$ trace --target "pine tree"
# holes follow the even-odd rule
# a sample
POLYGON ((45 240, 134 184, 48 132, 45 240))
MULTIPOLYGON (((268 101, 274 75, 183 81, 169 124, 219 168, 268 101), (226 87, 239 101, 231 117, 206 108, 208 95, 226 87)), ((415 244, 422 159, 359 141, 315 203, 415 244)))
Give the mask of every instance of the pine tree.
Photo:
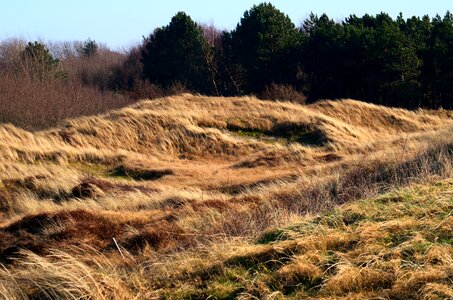
POLYGON ((210 77, 207 59, 206 55, 209 48, 200 27, 184 12, 178 12, 172 19, 169 25, 156 29, 145 41, 145 46, 142 52, 143 74, 145 78, 164 87, 168 87, 175 83, 181 83, 187 86, 189 90, 205 93, 212 93, 214 88, 210 77))
POLYGON ((78 52, 82 54, 83 57, 90 57, 96 54, 97 54, 99 46, 98 45, 95 41, 88 38, 78 50, 78 52))
POLYGON ((34 42, 29 42, 21 54, 22 65, 23 67, 23 71, 31 77, 38 80, 43 81, 55 77, 56 73, 56 68, 59 62, 58 59, 55 59, 45 45, 36 41, 34 42))
POLYGON ((231 34, 230 45, 232 58, 238 65, 242 73, 241 79, 242 87, 247 93, 252 92, 259 92, 263 90, 265 86, 274 83, 292 83, 295 81, 298 68, 296 54, 300 45, 302 36, 288 16, 284 14, 277 9, 270 3, 264 3, 253 7, 248 11, 245 12, 243 17, 235 29, 231 34))

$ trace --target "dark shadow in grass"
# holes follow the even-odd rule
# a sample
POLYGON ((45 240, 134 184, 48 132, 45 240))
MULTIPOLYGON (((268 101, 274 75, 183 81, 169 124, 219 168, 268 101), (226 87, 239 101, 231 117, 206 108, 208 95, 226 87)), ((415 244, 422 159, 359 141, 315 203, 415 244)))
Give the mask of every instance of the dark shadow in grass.
POLYGON ((276 124, 271 130, 262 130, 258 128, 244 128, 240 126, 229 124, 227 125, 227 129, 240 135, 246 137, 259 138, 274 138, 285 139, 287 143, 297 143, 310 146, 319 147, 325 146, 328 141, 328 136, 318 128, 315 128, 304 124, 284 123, 276 124))
POLYGON ((111 176, 128 178, 139 181, 144 180, 157 180, 167 175, 172 175, 174 174, 173 170, 169 169, 152 169, 134 168, 130 168, 124 165, 119 165, 110 171, 109 174, 111 176))
POLYGON ((269 244, 274 243, 280 241, 287 240, 289 239, 288 232, 282 229, 274 229, 268 230, 261 235, 256 242, 256 244, 269 244))

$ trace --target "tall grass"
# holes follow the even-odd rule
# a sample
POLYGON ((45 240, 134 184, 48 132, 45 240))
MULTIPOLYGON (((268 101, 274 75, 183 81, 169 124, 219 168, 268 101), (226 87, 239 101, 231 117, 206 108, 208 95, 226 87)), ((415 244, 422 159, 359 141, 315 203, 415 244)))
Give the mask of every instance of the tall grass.
POLYGON ((83 299, 134 299, 134 295, 125 285, 115 267, 109 260, 109 259, 101 254, 91 250, 79 250, 79 256, 84 255, 91 258, 90 260, 84 261, 64 251, 58 250, 54 250, 46 257, 42 257, 30 252, 24 252, 23 260, 28 262, 21 267, 11 272, 5 269, 0 269, 0 296, 4 299, 83 299))
MULTIPOLYGON (((413 209, 412 217, 426 216, 437 233, 442 235, 451 222, 449 192, 443 192, 433 211, 429 200, 410 204, 401 197, 394 197, 357 211, 335 212, 339 205, 361 203, 360 199, 377 195, 414 182, 428 182, 453 176, 453 124, 450 112, 423 111, 411 112, 347 100, 306 105, 285 102, 263 101, 251 97, 231 98, 180 95, 136 104, 104 115, 75 119, 50 131, 28 133, 11 126, 0 126, 0 250, 0 258, 7 266, 0 271, 0 296, 11 299, 56 298, 96 299, 123 298, 151 299, 160 297, 203 298, 226 295, 263 297, 268 293, 286 293, 305 284, 316 292, 322 287, 324 295, 340 295, 394 286, 398 296, 419 287, 419 282, 445 285, 447 273, 425 279, 418 270, 406 272, 415 251, 427 251, 425 240, 420 246, 420 233, 432 238, 430 227, 414 225, 417 220, 406 220, 405 212, 413 209), (304 134, 315 131, 326 137, 326 142, 306 144, 304 134), (393 270, 374 268, 375 261, 397 265, 393 270), (389 208, 384 222, 379 215, 379 209, 389 208), (281 129, 290 132, 295 139, 282 138, 281 129), (388 237, 380 237, 383 228, 390 228, 388 237), (91 245, 91 251, 79 250, 87 244, 91 245), (391 218, 399 213, 397 223, 391 218), (301 221, 307 225, 299 231, 301 221), (295 235, 300 237, 295 241, 289 240, 295 235), (377 234, 378 240, 368 243, 377 234), (390 247, 395 241, 402 244, 390 247), (370 209, 374 216, 366 216, 370 209), (372 223, 357 224, 363 220, 372 223)), ((433 248, 443 252, 450 240, 445 233, 433 248)), ((440 259, 446 264, 452 260, 446 255, 440 259)), ((430 285, 425 288, 438 291, 441 287, 430 285)), ((450 272, 442 266, 439 272, 450 272)))
MULTIPOLYGON (((307 200, 313 204, 330 200, 334 201, 355 200, 385 191, 413 181, 425 181, 428 177, 438 179, 453 176, 453 153, 451 144, 437 146, 417 154, 403 163, 373 163, 345 174, 334 183, 312 187, 310 192, 276 193, 272 198, 281 200, 274 202, 263 201, 262 205, 246 211, 246 201, 238 208, 210 201, 209 210, 199 211, 201 219, 205 217, 204 228, 195 232, 178 232, 171 251, 160 252, 159 248, 147 247, 156 236, 176 231, 173 227, 161 228, 153 235, 136 229, 134 223, 129 221, 126 235, 136 234, 132 246, 127 245, 121 236, 117 236, 120 246, 100 252, 89 247, 82 249, 66 245, 64 250, 47 249, 45 256, 22 250, 13 266, 0 268, 0 297, 7 299, 114 299, 204 298, 214 295, 237 295, 241 292, 260 298, 270 294, 278 295, 293 290, 319 297, 325 296, 354 295, 353 299, 362 299, 382 292, 390 297, 417 299, 418 295, 452 295, 448 284, 451 271, 452 253, 447 231, 452 221, 445 210, 451 205, 448 199, 449 190, 434 192, 435 188, 425 188, 411 194, 391 194, 369 202, 350 203, 346 208, 337 208, 330 214, 325 213, 327 206, 310 207, 323 213, 298 224, 287 223, 289 213, 305 214, 302 203, 307 200), (191 238, 191 249, 181 246, 178 235, 191 238), (233 238, 252 236, 249 244, 239 243, 233 238), (270 226, 287 226, 291 229, 269 230, 270 226), (214 220, 223 211, 225 218, 214 220), (140 242, 144 248, 139 251, 135 248, 140 242), (410 200, 409 196, 422 198, 416 201, 410 200), (420 191, 435 195, 422 196, 420 191), (217 213, 211 212, 216 206, 220 209, 217 213), (431 236, 440 236, 443 240, 439 241, 431 236), (295 206, 284 206, 291 201, 295 206), (418 221, 416 216, 425 216, 418 221), (230 280, 237 282, 232 287, 230 280), (256 240, 260 245, 252 244, 256 240), (219 231, 213 232, 215 226, 219 231)), ((178 208, 178 218, 195 218, 194 213, 178 208)), ((70 222, 76 232, 78 219, 70 222)))

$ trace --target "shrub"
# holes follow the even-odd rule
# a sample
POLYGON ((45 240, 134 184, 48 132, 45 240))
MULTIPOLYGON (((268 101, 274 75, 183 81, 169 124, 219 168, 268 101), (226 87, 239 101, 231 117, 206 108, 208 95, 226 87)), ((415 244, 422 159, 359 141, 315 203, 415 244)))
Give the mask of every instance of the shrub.
POLYGON ((133 100, 121 95, 110 92, 103 92, 94 87, 86 86, 75 80, 41 81, 37 81, 30 78, 23 78, 19 81, 17 77, 6 74, 2 74, 0 80, 0 123, 11 123, 17 126, 30 130, 37 130, 55 126, 64 119, 84 115, 98 114, 116 108, 131 104, 133 100))
POLYGON ((307 97, 302 93, 296 90, 293 86, 289 85, 281 85, 273 83, 266 86, 264 90, 261 94, 260 97, 264 99, 270 100, 274 100, 278 101, 279 100, 288 101, 301 104, 305 103, 307 97))
POLYGON ((56 77, 56 69, 60 60, 54 58, 47 47, 43 44, 35 41, 36 42, 29 42, 28 44, 22 52, 21 55, 22 70, 24 75, 26 74, 32 78, 37 79, 42 81, 56 77))
POLYGON ((114 76, 114 70, 122 65, 126 57, 124 54, 112 51, 106 48, 97 50, 97 55, 69 58, 61 62, 61 67, 71 80, 82 82, 84 85, 88 85, 96 87, 104 91, 110 89, 111 89, 114 76))
POLYGON ((83 57, 90 57, 97 54, 99 46, 95 41, 88 38, 84 43, 78 50, 79 53, 81 53, 83 57))
POLYGON ((132 89, 127 92, 126 94, 133 99, 141 100, 142 99, 153 99, 162 97, 166 95, 166 93, 160 87, 145 80, 137 80, 132 89))

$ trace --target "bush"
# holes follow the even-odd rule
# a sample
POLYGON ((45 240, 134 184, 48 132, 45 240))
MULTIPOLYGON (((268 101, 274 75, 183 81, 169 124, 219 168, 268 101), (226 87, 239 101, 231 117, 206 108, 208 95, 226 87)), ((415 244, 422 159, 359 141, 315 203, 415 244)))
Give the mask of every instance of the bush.
POLYGON ((134 85, 132 89, 127 92, 127 95, 133 99, 141 100, 142 99, 153 99, 162 97, 166 94, 160 87, 145 80, 137 80, 134 85))
POLYGON ((124 54, 112 51, 108 49, 98 49, 96 55, 69 58, 61 62, 61 67, 71 80, 81 82, 85 85, 93 86, 104 91, 111 89, 115 69, 120 67, 124 62, 126 57, 124 54))
POLYGON ((84 85, 76 80, 38 81, 28 78, 19 78, 8 74, 4 74, 0 76, 0 100, 0 123, 10 123, 28 130, 38 130, 55 126, 64 119, 85 115, 90 115, 97 114, 133 103, 133 100, 121 95, 110 92, 102 92, 97 88, 84 85))
POLYGON ((99 47, 97 43, 89 38, 84 43, 78 50, 78 52, 82 54, 85 57, 90 57, 97 54, 98 53, 98 49, 99 47))
POLYGON ((57 75, 57 68, 59 60, 54 58, 47 47, 43 44, 35 41, 36 42, 29 42, 25 48, 21 53, 21 59, 22 71, 23 75, 27 75, 34 79, 41 80, 41 81, 54 79, 57 75))
POLYGON ((304 94, 296 90, 293 86, 289 85, 282 85, 273 83, 265 87, 264 91, 261 93, 260 98, 268 100, 283 101, 288 101, 300 104, 304 104, 307 98, 304 94))

